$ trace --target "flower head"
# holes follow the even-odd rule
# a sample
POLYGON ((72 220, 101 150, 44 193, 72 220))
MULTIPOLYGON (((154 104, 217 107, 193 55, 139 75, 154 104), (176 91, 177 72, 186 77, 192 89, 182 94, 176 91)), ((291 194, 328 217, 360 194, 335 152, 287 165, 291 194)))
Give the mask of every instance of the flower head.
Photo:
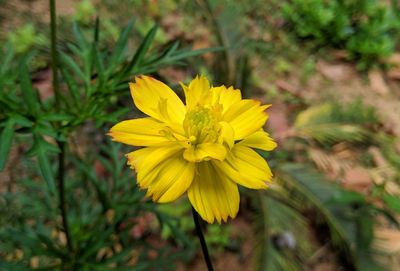
POLYGON ((151 196, 154 201, 163 203, 174 201, 186 192, 191 203, 204 220, 210 223, 226 221, 228 217, 234 218, 238 213, 240 197, 237 184, 253 189, 264 189, 273 176, 267 163, 253 148, 269 151, 275 148, 276 144, 262 128, 269 117, 264 111, 269 106, 250 99, 242 99, 239 90, 223 86, 212 87, 204 76, 197 77, 187 86, 181 83, 186 99, 186 106, 168 86, 153 78, 146 76, 139 76, 129 85, 132 97, 136 107, 150 117, 122 121, 111 128, 109 135, 116 141, 143 148, 127 154, 128 163, 137 173, 137 183, 143 189, 147 189, 147 196, 151 196))

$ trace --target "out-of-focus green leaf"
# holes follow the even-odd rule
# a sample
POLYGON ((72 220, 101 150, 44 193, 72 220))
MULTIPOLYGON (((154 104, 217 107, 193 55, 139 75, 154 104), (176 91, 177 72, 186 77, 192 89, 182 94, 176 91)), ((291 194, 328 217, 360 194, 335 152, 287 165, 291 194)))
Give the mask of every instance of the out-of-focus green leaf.
POLYGON ((400 213, 400 197, 393 195, 385 195, 384 194, 383 199, 387 206, 394 210, 395 211, 399 213, 400 213))
POLYGON ((332 197, 327 203, 338 204, 355 204, 353 203, 361 204, 365 203, 365 199, 363 195, 359 193, 353 191, 341 190, 336 190, 338 191, 334 191, 334 193, 332 197))
POLYGON ((281 193, 277 190, 266 193, 251 193, 252 204, 256 211, 253 221, 253 229, 258 237, 255 246, 255 251, 253 260, 255 270, 259 271, 274 270, 297 271, 304 270, 302 261, 309 257, 312 253, 307 234, 308 229, 306 220, 298 210, 294 209, 290 206, 286 205, 285 201, 278 200, 269 193, 281 193), (274 238, 281 241, 273 242, 274 238))
POLYGON ((75 21, 72 28, 74 36, 80 48, 81 47, 83 49, 88 47, 88 43, 81 30, 79 26, 75 21))
POLYGON ((360 213, 357 219, 357 242, 358 250, 363 251, 368 251, 369 248, 374 236, 374 230, 373 232, 374 224, 373 217, 365 210, 363 210, 365 211, 360 213))
POLYGON ((5 165, 8 158, 8 155, 11 148, 13 136, 14 136, 14 121, 11 117, 5 122, 5 126, 0 135, 0 171, 2 171, 3 170, 5 165))
POLYGON ((109 61, 108 66, 108 71, 110 74, 114 72, 115 67, 121 62, 123 58, 123 54, 126 48, 129 35, 131 31, 134 24, 134 20, 132 19, 122 31, 115 46, 109 61))
POLYGON ((7 43, 5 47, 6 52, 4 53, 6 54, 2 54, 2 61, 0 65, 0 75, 3 75, 9 67, 11 62, 14 55, 14 51, 11 44, 9 43, 7 43))
POLYGON ((20 66, 20 68, 21 90, 24 100, 29 110, 33 115, 37 115, 39 113, 40 107, 40 103, 39 98, 37 93, 34 89, 31 81, 27 67, 27 65, 24 61, 20 66))
POLYGON ((34 144, 28 154, 37 156, 40 172, 48 187, 50 193, 55 193, 55 179, 49 156, 51 152, 58 151, 58 148, 49 143, 39 134, 34 134, 34 144))
POLYGON ((344 141, 351 142, 364 142, 372 137, 371 134, 364 126, 376 123, 376 118, 375 113, 372 108, 364 106, 359 100, 348 105, 345 110, 342 106, 335 104, 325 104, 311 107, 299 113, 296 118, 294 128, 295 135, 301 137, 314 139, 322 144, 331 144, 344 141))
POLYGON ((100 52, 98 50, 96 46, 94 46, 94 56, 97 70, 98 82, 98 88, 101 89, 104 85, 106 81, 106 76, 104 64, 103 59, 100 52))
POLYGON ((58 113, 50 113, 45 115, 40 118, 41 120, 52 121, 70 121, 73 117, 71 115, 58 113))
POLYGON ((70 97, 72 97, 72 100, 71 107, 73 103, 73 105, 77 106, 81 103, 79 89, 77 84, 73 78, 69 73, 64 65, 61 65, 60 69, 61 71, 62 77, 67 85, 68 86, 68 90, 70 94, 70 97))
POLYGON ((34 124, 32 122, 23 116, 22 115, 14 114, 13 113, 12 118, 15 122, 18 126, 19 125, 23 127, 30 127, 34 124))
POLYGON ((347 251, 348 256, 355 260, 355 257, 351 249, 352 245, 356 238, 355 233, 347 227, 351 226, 353 225, 348 223, 340 217, 336 215, 334 206, 326 203, 331 202, 337 192, 341 190, 338 186, 328 182, 323 176, 309 169, 305 165, 286 164, 280 167, 282 176, 281 178, 300 193, 304 197, 303 201, 308 201, 315 208, 319 211, 326 221, 332 231, 333 241, 347 251))
POLYGON ((125 74, 128 73, 132 73, 133 70, 141 63, 144 58, 145 55, 149 49, 153 41, 157 31, 158 27, 158 25, 154 25, 149 31, 137 50, 136 51, 130 62, 124 70, 125 74))
POLYGON ((78 65, 71 57, 64 53, 60 53, 60 58, 64 64, 70 68, 70 70, 74 72, 76 76, 81 77, 79 78, 85 82, 86 82, 87 79, 85 75, 78 65))

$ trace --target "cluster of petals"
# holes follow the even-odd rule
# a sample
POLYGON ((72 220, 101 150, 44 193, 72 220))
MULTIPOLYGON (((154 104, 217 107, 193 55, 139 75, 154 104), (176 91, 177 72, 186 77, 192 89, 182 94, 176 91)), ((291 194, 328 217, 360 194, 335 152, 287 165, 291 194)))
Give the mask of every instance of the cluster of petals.
POLYGON ((273 176, 266 161, 254 149, 272 151, 277 145, 262 128, 269 117, 265 110, 269 107, 251 99, 242 99, 240 90, 224 86, 212 87, 206 77, 202 76, 194 78, 188 86, 181 84, 185 95, 185 105, 173 90, 163 83, 151 77, 139 75, 129 86, 135 106, 149 117, 122 121, 111 128, 109 135, 115 141, 142 148, 127 154, 128 163, 137 173, 137 182, 140 188, 147 190, 147 195, 157 202, 164 203, 174 201, 186 193, 192 205, 204 220, 210 223, 225 221, 230 217, 234 218, 238 212, 240 199, 238 185, 253 189, 265 189, 273 176))

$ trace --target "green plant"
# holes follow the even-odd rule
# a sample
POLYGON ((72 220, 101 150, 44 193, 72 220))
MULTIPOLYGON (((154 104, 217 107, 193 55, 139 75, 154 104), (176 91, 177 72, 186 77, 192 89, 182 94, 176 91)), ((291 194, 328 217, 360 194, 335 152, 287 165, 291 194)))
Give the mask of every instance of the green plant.
POLYGON ((52 5, 52 40, 53 96, 43 100, 33 85, 29 70, 34 51, 21 57, 15 56, 10 44, 0 52, 2 60, 0 71, 0 169, 4 170, 12 145, 27 149, 20 159, 24 174, 19 176, 15 183, 10 184, 10 190, 1 193, 0 246, 0 270, 30 270, 36 268, 47 270, 129 270, 135 265, 135 270, 174 268, 174 262, 189 260, 195 250, 185 234, 175 225, 173 218, 142 199, 144 194, 134 186, 135 180, 120 154, 119 148, 115 144, 105 142, 102 136, 95 138, 92 134, 106 134, 105 126, 114 123, 128 112, 123 105, 128 94, 127 85, 132 75, 154 72, 167 65, 182 65, 185 58, 209 51, 180 49, 178 42, 168 44, 161 52, 151 48, 157 30, 156 26, 150 29, 133 54, 128 54, 128 42, 133 25, 132 21, 124 28, 112 50, 99 43, 100 28, 97 20, 91 41, 86 38, 77 24, 73 24, 74 41, 67 44, 67 51, 61 51, 56 48, 56 33, 54 1, 49 1, 52 5), (163 247, 154 246, 146 240, 147 231, 140 233, 140 222, 149 213, 156 217, 146 223, 162 228, 169 228, 175 242, 164 241, 163 247), (139 226, 139 236, 131 233, 139 226), (156 259, 149 258, 152 253, 157 255, 156 259))
POLYGON ((347 50, 349 58, 357 60, 359 68, 364 69, 376 64, 384 63, 385 58, 393 54, 396 45, 398 41, 398 35, 396 34, 400 28, 400 21, 395 8, 375 0, 339 1, 307 0, 305 1, 297 0, 290 1, 282 6, 283 15, 293 28, 295 34, 301 38, 310 38, 317 42, 318 45, 325 45, 347 50))
POLYGON ((92 0, 84 0, 75 4, 75 8, 74 19, 78 22, 84 24, 88 24, 92 19, 92 18, 95 14, 95 8, 91 1, 92 0))
POLYGON ((324 145, 331 145, 335 143, 343 141, 357 143, 364 143, 372 140, 372 134, 369 129, 375 124, 377 124, 377 118, 374 110, 370 107, 365 107, 359 99, 354 102, 344 106, 336 103, 328 103, 310 107, 298 114, 294 124, 293 135, 307 139, 313 139, 324 145))
POLYGON ((310 107, 298 113, 294 121, 293 130, 288 133, 290 137, 285 144, 291 146, 290 141, 296 142, 301 158, 297 160, 293 151, 288 149, 288 157, 284 149, 268 160, 274 163, 276 181, 266 192, 250 195, 254 211, 254 231, 260 239, 255 256, 255 270, 305 270, 314 264, 316 251, 331 250, 335 252, 338 264, 347 270, 382 270, 382 266, 374 261, 373 255, 380 253, 372 244, 374 237, 374 227, 382 223, 375 216, 385 217, 390 225, 400 227, 394 216, 398 211, 398 197, 387 192, 383 186, 373 186, 374 195, 366 195, 358 192, 346 190, 335 180, 329 180, 323 175, 312 169, 311 160, 307 155, 312 147, 321 146, 329 151, 334 144, 345 143, 364 149, 369 145, 383 145, 393 150, 393 142, 386 135, 375 136, 379 121, 373 109, 362 104, 360 99, 348 104, 327 103, 310 107), (375 204, 371 197, 384 201, 384 205, 375 204))
POLYGON ((43 34, 37 33, 33 24, 29 23, 17 29, 9 34, 9 41, 12 45, 14 49, 15 52, 20 54, 25 53, 29 50, 36 46, 43 46, 46 42, 46 38, 43 34))

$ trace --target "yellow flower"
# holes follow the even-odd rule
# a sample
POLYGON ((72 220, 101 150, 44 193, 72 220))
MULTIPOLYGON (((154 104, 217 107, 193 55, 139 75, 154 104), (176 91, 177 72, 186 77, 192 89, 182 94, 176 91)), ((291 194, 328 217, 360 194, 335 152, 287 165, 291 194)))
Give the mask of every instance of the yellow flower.
POLYGON ((176 94, 165 84, 148 76, 135 77, 135 82, 129 84, 132 97, 136 107, 150 117, 122 121, 111 128, 109 135, 116 141, 130 145, 145 147, 127 154, 128 163, 137 173, 137 181, 140 188, 147 189, 147 196, 151 196, 154 201, 162 203, 174 201, 186 192, 191 203, 200 216, 209 223, 226 221, 229 216, 233 218, 238 214, 240 197, 237 184, 253 189, 264 189, 273 176, 267 163, 253 148, 269 151, 275 148, 276 144, 262 128, 269 116, 263 111, 269 106, 254 100, 241 98, 241 91, 223 86, 212 87, 204 76, 197 77, 187 86, 181 84, 186 98, 186 107, 176 94))

